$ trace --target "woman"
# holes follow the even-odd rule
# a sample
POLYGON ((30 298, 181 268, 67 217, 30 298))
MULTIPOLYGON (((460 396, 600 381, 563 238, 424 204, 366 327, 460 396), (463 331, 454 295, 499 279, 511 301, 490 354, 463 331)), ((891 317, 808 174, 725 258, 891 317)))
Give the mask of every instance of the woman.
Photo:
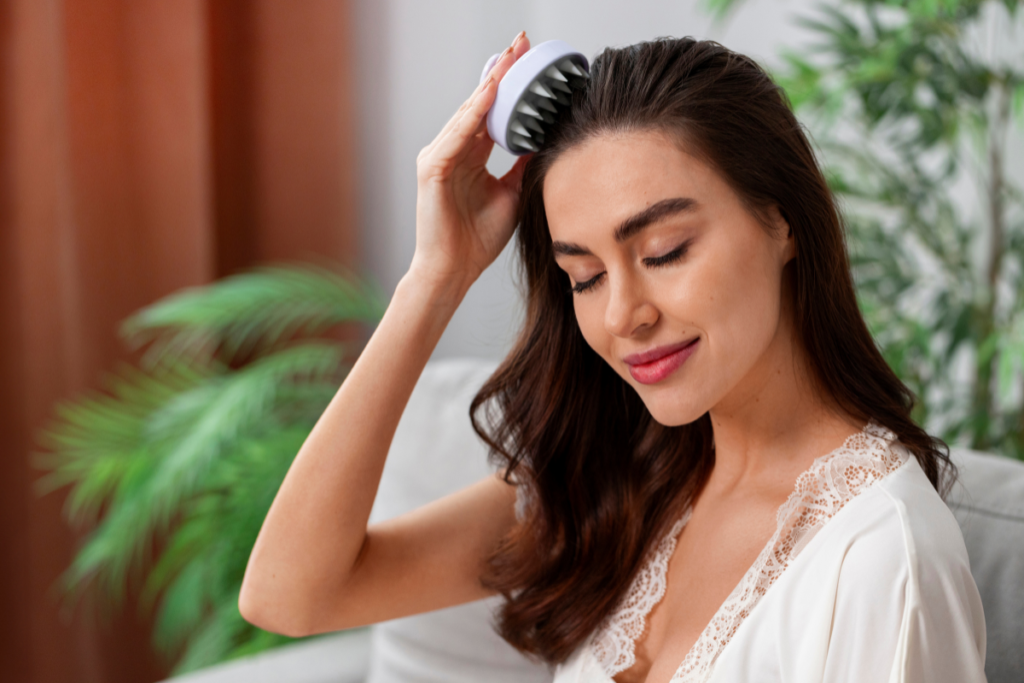
POLYGON ((882 360, 857 310, 838 213, 806 139, 778 87, 755 63, 714 43, 666 39, 602 53, 538 154, 522 158, 499 180, 484 169, 492 147, 484 122, 497 82, 530 45, 522 33, 418 160, 417 245, 412 264, 363 354, 299 452, 269 512, 250 559, 239 603, 244 618, 266 629, 296 636, 348 628, 503 594, 498 631, 520 651, 553 665, 556 683, 699 681, 984 681, 985 627, 960 531, 938 493, 952 481, 947 449, 910 421, 911 394, 882 360), (526 322, 515 348, 473 403, 474 424, 503 466, 498 475, 406 515, 366 528, 391 438, 418 376, 463 294, 508 242, 516 225, 527 298, 526 322))

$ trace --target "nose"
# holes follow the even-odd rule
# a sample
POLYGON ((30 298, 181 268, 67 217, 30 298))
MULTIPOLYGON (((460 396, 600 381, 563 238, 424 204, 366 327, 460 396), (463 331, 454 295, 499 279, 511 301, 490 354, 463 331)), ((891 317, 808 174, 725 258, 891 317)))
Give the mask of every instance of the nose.
POLYGON ((605 314, 605 328, 611 334, 618 337, 629 337, 655 324, 659 316, 658 309, 649 300, 642 284, 626 274, 612 278, 609 272, 609 297, 605 314))

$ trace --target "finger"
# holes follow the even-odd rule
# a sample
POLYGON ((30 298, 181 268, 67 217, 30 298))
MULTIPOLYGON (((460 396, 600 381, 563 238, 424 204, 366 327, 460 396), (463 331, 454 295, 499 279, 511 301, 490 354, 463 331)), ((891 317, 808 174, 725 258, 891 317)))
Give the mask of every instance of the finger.
MULTIPOLYGON (((485 74, 493 76, 496 81, 500 81, 513 63, 529 50, 530 42, 524 30, 517 35, 512 44, 501 53, 492 57, 485 67, 485 74)), ((424 152, 426 153, 448 135, 477 97, 488 79, 484 76, 473 92, 449 120, 424 152)))
POLYGON ((482 92, 443 139, 439 141, 429 154, 431 166, 440 167, 446 166, 459 157, 467 147, 470 140, 486 125, 485 120, 486 114, 492 104, 497 88, 496 80, 489 77, 482 92))
POLYGON ((490 70, 489 77, 482 80, 474 90, 470 97, 462 104, 455 114, 445 125, 435 138, 423 151, 423 155, 430 154, 451 132, 458 125, 468 110, 479 97, 488 80, 500 81, 518 58, 530 49, 530 42, 523 31, 518 35, 511 45, 498 55, 490 70))
POLYGON ((480 82, 482 82, 490 72, 496 62, 500 57, 500 53, 496 53, 487 61, 484 67, 480 78, 480 82))
POLYGON ((514 48, 511 46, 502 53, 489 74, 475 94, 456 115, 428 147, 423 153, 427 155, 431 154, 440 147, 459 130, 460 134, 451 141, 444 158, 450 160, 456 155, 455 149, 464 145, 467 138, 475 134, 481 125, 483 118, 482 114, 486 114, 493 101, 493 96, 497 88, 497 82, 501 80, 515 61, 514 48), (487 99, 486 107, 481 114, 478 108, 481 99, 487 99), (489 83, 494 83, 491 93, 485 94, 482 88, 487 88, 489 83))
POLYGON ((500 81, 518 58, 515 52, 519 47, 519 44, 513 46, 509 46, 498 58, 491 70, 490 75, 495 81, 500 81))
POLYGON ((529 50, 531 46, 529 38, 527 38, 524 31, 520 36, 517 42, 513 42, 513 52, 516 60, 522 57, 529 50))
POLYGON ((534 155, 531 153, 519 157, 510 169, 501 177, 500 182, 509 190, 517 196, 520 194, 523 175, 527 164, 534 155))
POLYGON ((464 163, 471 167, 485 166, 489 158, 495 144, 488 134, 485 117, 477 131, 471 137, 466 146, 466 152, 460 155, 457 163, 464 163))
MULTIPOLYGON (((529 48, 529 41, 526 37, 525 29, 517 35, 510 46, 514 56, 514 61, 519 59, 529 48)), ((490 74, 494 66, 502 54, 495 54, 488 60, 483 69, 480 79, 481 83, 486 76, 490 74)))
POLYGON ((459 108, 447 122, 436 136, 427 147, 427 151, 434 146, 450 133, 450 132, 458 123, 467 110, 479 96, 489 79, 484 79, 474 90, 470 97, 465 100, 459 108))
POLYGON ((511 46, 500 54, 489 76, 481 81, 470 96, 449 120, 430 144, 422 152, 427 155, 435 147, 457 126, 467 111, 480 96, 482 91, 489 81, 497 81, 506 73, 511 64, 510 59, 514 53, 511 46))
MULTIPOLYGON (((487 75, 476 88, 473 93, 460 108, 456 116, 443 131, 446 135, 457 123, 459 119, 473 103, 474 99, 478 97, 488 78, 492 78, 496 83, 500 81, 518 58, 528 49, 529 43, 524 32, 505 50, 494 58, 494 62, 487 75)), ((438 139, 445 137, 439 134, 438 139)))

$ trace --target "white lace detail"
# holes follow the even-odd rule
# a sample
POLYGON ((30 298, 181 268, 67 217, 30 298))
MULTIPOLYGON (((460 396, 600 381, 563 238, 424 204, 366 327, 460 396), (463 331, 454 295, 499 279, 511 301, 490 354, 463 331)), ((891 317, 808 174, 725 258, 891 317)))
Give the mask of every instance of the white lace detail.
MULTIPOLYGON (((852 435, 837 449, 816 459, 807 471, 798 477, 794 490, 778 510, 776 531, 745 575, 724 602, 677 669, 670 683, 695 683, 706 680, 718 655, 733 637, 739 626, 789 564, 826 523, 851 499, 902 465, 910 455, 903 449, 890 448, 897 435, 871 419, 862 431, 852 435)), ((611 678, 635 664, 635 642, 644 631, 647 615, 664 595, 668 562, 680 533, 691 513, 690 508, 659 543, 620 604, 604 622, 591 642, 592 652, 611 678)))
POLYGON ((666 576, 668 562, 675 548, 679 534, 691 515, 688 507, 684 514, 665 535, 652 550, 623 599, 615 609, 612 618, 606 618, 591 645, 593 652, 610 676, 629 668, 635 663, 635 643, 645 630, 646 616, 661 599, 666 591, 666 576))

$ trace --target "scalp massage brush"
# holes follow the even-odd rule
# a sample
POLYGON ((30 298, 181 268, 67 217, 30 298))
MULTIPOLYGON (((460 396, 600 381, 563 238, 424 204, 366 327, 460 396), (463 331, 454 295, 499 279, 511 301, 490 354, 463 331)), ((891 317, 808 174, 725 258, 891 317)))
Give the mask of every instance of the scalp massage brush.
MULTIPOLYGON (((563 41, 553 40, 536 45, 514 63, 498 84, 496 96, 487 116, 487 128, 491 139, 507 151, 518 156, 537 151, 543 146, 546 129, 555 121, 555 115, 570 103, 573 90, 583 87, 589 77, 589 64, 586 58, 563 41)), ((500 56, 495 54, 486 64, 481 77, 482 82, 500 56)))

